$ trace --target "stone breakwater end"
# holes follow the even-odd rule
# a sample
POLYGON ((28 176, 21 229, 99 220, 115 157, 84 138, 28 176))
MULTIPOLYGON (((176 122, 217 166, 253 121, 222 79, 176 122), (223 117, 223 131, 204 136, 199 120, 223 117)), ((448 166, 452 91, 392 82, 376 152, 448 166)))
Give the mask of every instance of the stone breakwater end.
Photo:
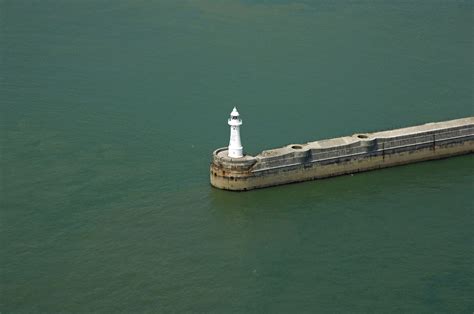
POLYGON ((232 158, 228 156, 228 147, 214 150, 210 167, 210 181, 212 186, 225 190, 242 191, 304 181, 312 180, 407 164, 417 162, 473 153, 474 149, 474 117, 459 119, 379 132, 356 134, 349 136, 300 144, 292 144, 276 149, 266 150, 255 156, 245 155, 239 158, 232 158))

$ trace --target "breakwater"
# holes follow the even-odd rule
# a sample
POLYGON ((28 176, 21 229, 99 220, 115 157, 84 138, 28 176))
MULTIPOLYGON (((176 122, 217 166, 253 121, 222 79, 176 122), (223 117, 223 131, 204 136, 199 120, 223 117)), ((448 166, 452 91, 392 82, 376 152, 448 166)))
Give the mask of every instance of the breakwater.
POLYGON ((474 152, 474 116, 461 119, 439 122, 392 130, 370 133, 360 133, 349 136, 311 142, 304 144, 292 144, 279 148, 264 151, 255 156, 245 155, 240 158, 232 158, 228 156, 228 148, 221 148, 214 151, 210 168, 210 181, 213 186, 222 189, 240 191, 330 177, 423 161, 443 158, 470 153, 474 152))

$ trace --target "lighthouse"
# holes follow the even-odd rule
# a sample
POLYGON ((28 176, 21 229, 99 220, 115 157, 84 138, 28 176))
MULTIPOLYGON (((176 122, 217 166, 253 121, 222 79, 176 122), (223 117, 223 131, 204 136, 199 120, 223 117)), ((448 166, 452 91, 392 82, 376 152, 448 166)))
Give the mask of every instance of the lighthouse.
POLYGON ((240 134, 240 126, 242 125, 242 121, 239 117, 239 114, 235 106, 230 114, 230 118, 228 119, 228 123, 230 127, 230 139, 228 149, 228 156, 232 158, 239 158, 243 157, 243 148, 241 143, 240 134))

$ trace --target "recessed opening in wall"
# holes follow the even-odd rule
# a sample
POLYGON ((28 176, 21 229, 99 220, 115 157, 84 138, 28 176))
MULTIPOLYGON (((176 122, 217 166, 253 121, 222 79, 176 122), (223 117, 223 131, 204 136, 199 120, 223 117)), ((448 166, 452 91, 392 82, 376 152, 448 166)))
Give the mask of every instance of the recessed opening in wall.
POLYGON ((304 148, 300 145, 292 145, 291 148, 294 149, 301 149, 304 148))
POLYGON ((358 138, 363 139, 367 139, 368 137, 369 136, 364 134, 361 134, 357 135, 358 138))

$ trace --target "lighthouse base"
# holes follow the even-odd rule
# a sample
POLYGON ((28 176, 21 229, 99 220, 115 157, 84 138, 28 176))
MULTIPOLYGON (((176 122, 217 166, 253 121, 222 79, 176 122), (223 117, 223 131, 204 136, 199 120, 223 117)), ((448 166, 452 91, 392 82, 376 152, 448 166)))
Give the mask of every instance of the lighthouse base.
POLYGON ((237 147, 237 148, 228 146, 228 156, 231 158, 242 158, 244 156, 243 153, 243 148, 241 147, 237 147))

